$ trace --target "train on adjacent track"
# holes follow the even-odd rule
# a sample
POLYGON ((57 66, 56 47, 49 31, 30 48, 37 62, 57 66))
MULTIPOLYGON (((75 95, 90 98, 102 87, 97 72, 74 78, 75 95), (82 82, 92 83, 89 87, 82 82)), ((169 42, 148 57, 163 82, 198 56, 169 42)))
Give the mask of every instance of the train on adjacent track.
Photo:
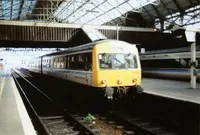
MULTIPOLYGON (((143 54, 142 53, 140 57, 142 68, 142 75, 145 77, 164 78, 180 80, 190 80, 190 72, 191 56, 190 47, 183 47, 181 48, 168 49, 160 50, 156 50, 148 51, 143 54)), ((200 56, 200 46, 197 46, 196 49, 196 65, 195 63, 196 69, 194 73, 196 74, 197 81, 200 81, 200 56)))
POLYGON ((141 68, 138 50, 136 46, 123 41, 115 40, 102 40, 98 41, 95 41, 91 43, 70 48, 66 50, 45 55, 35 58, 29 62, 28 66, 27 66, 30 71, 51 76, 68 80, 76 83, 93 87, 104 91, 107 98, 111 99, 114 97, 118 98, 124 95, 142 92, 141 83, 141 68))

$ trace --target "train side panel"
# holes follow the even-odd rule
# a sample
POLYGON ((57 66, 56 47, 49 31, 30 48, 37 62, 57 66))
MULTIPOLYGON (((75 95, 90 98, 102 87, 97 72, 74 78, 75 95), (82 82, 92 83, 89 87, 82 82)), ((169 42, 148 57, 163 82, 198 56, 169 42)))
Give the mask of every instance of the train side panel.
POLYGON ((42 60, 42 73, 48 75, 50 75, 51 70, 52 68, 51 69, 51 64, 52 58, 50 57, 43 57, 42 60))
MULTIPOLYGON (((67 80, 81 84, 92 86, 93 86, 93 77, 93 73, 91 69, 90 70, 88 69, 72 69, 74 68, 70 66, 74 65, 71 63, 72 65, 69 64, 69 59, 74 56, 83 56, 83 55, 91 53, 92 55, 92 51, 86 50, 88 51, 82 52, 78 52, 70 54, 65 54, 58 56, 47 57, 45 58, 44 56, 43 65, 43 73, 51 76, 67 80), (49 60, 53 63, 48 62, 49 60), (49 65, 51 66, 46 66, 49 65)), ((85 62, 84 64, 88 63, 85 61, 84 61, 85 62)), ((79 64, 77 63, 76 63, 77 65, 79 64)))
POLYGON ((29 71, 34 72, 39 74, 43 73, 42 72, 41 66, 42 68, 41 61, 41 57, 36 57, 38 58, 35 58, 30 62, 29 67, 29 71))

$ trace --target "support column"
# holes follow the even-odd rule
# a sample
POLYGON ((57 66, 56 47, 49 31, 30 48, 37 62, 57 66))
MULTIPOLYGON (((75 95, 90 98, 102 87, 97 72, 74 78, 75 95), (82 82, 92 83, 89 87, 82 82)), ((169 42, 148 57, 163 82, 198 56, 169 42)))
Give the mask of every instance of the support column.
POLYGON ((191 88, 196 89, 196 45, 197 44, 193 43, 191 45, 191 73, 190 71, 191 75, 191 80, 190 85, 191 83, 191 88))
POLYGON ((118 23, 116 28, 117 30, 117 40, 119 40, 119 34, 118 23))

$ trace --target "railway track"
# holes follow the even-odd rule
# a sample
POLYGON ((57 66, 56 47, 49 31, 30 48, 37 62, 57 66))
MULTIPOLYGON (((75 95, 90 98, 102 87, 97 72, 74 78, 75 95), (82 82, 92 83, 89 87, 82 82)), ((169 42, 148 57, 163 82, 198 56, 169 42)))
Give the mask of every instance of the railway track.
POLYGON ((27 76, 28 77, 33 77, 28 71, 20 70, 20 72, 21 72, 27 76))
POLYGON ((77 119, 72 115, 67 112, 66 113, 66 109, 57 104, 35 86, 26 79, 19 74, 13 70, 12 69, 12 74, 17 86, 20 90, 20 93, 23 94, 23 98, 26 99, 26 102, 28 106, 32 111, 32 112, 37 120, 37 124, 41 126, 37 129, 42 132, 40 133, 43 134, 51 135, 58 134, 68 134, 72 135, 81 134, 89 134, 94 135, 101 134, 101 131, 96 129, 95 126, 91 128, 88 124, 84 124, 79 120, 77 119))
POLYGON ((121 123, 122 126, 134 130, 136 134, 147 135, 179 135, 179 131, 175 128, 173 126, 169 125, 162 121, 157 119, 153 119, 148 117, 140 116, 133 116, 133 115, 129 113, 127 114, 117 111, 115 112, 108 112, 107 116, 105 116, 114 122, 112 123, 121 123))
MULTIPOLYGON (((113 129, 119 129, 121 132, 121 134, 134 135, 179 135, 176 130, 169 128, 169 125, 164 125, 163 123, 147 118, 137 116, 133 117, 134 116, 123 114, 118 111, 116 112, 107 112, 103 114, 102 113, 98 113, 94 114, 97 119, 97 120, 96 124, 86 121, 88 120, 84 120, 84 115, 79 115, 82 113, 70 115, 72 116, 74 120, 75 119, 86 128, 87 128, 93 132, 91 133, 98 134, 106 134, 105 130, 98 126, 98 119, 102 122, 107 123, 107 127, 111 125, 113 129)), ((72 128, 68 128, 69 127, 75 127, 73 126, 75 125, 70 122, 66 121, 64 115, 57 115, 55 116, 51 115, 53 116, 41 117, 39 118, 42 119, 47 131, 56 133, 61 132, 61 133, 66 131, 65 130, 71 134, 80 134, 79 130, 73 131, 72 128), (64 126, 64 129, 60 128, 64 126)), ((73 129, 77 129, 75 128, 73 128, 73 129)), ((75 112, 77 111, 72 111, 75 112)))

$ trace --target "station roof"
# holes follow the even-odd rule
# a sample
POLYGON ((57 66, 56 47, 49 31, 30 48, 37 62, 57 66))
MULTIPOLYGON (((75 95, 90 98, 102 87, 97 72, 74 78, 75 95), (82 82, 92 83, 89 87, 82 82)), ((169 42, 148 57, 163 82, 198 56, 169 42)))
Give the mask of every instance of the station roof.
POLYGON ((142 16, 147 19, 158 18, 163 19, 169 15, 171 15, 171 16, 175 13, 180 14, 184 14, 188 8, 194 7, 200 4, 200 1, 196 0, 160 0, 158 5, 150 4, 145 6, 140 10, 144 10, 141 13, 142 16))
MULTIPOLYGON (((145 20, 149 20, 153 21, 156 19, 165 19, 171 16, 177 15, 182 16, 190 8, 200 4, 200 0, 97 0, 39 0, 0 0, 0 20, 8 20, 41 21, 57 21, 62 23, 83 24, 97 24, 101 25, 116 19, 117 18, 116 24, 122 24, 124 21, 124 19, 132 19, 127 17, 127 13, 128 14, 135 12, 140 13, 145 20)), ((190 15, 192 19, 195 16, 190 15)), ((199 14, 195 14, 196 16, 199 14)))
POLYGON ((157 2, 157 0, 105 0, 97 0, 99 1, 93 0, 1 0, 0 2, 1 14, 0 19, 5 20, 21 20, 36 19, 44 17, 47 20, 52 18, 62 22, 65 22, 79 24, 103 24, 111 20, 121 16, 128 12, 133 10, 137 10, 141 7, 147 5, 151 3, 157 2))

